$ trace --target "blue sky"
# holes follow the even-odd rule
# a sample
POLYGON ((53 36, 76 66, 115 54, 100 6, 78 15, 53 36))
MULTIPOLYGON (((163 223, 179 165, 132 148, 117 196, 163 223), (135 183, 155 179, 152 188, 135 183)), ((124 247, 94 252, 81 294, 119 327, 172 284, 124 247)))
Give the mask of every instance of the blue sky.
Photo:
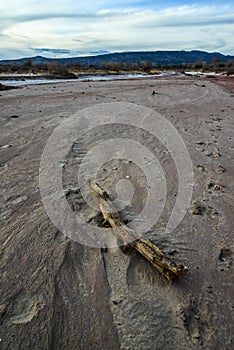
POLYGON ((130 0, 91 0, 87 1, 71 0, 7 0, 0 3, 0 59, 39 55, 50 57, 68 57, 118 51, 157 50, 194 50, 217 51, 227 54, 234 55, 234 1, 199 1, 183 0, 179 1, 173 0, 164 1, 130 0))

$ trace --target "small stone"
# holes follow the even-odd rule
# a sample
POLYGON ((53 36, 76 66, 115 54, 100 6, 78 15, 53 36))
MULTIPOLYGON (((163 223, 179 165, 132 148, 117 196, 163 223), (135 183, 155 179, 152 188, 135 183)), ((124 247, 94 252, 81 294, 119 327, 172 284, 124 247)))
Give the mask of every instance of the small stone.
POLYGON ((191 213, 195 215, 203 215, 206 209, 204 205, 203 206, 200 202, 196 202, 192 205, 191 209, 191 213))
POLYGON ((200 338, 200 336, 199 331, 195 331, 193 335, 193 338, 200 338))
POLYGON ((225 261, 226 259, 227 258, 231 256, 232 254, 231 250, 227 248, 222 248, 220 251, 220 253, 218 259, 221 261, 225 261))
POLYGON ((29 198, 25 195, 21 196, 17 195, 16 196, 12 196, 7 199, 6 201, 7 203, 16 204, 20 203, 27 200, 29 198))
POLYGON ((223 173, 225 172, 225 168, 221 165, 219 165, 218 168, 218 172, 223 173))
POLYGON ((0 163, 0 169, 5 169, 8 165, 5 163, 0 163))
POLYGON ((4 149, 14 146, 12 144, 9 144, 1 146, 2 149, 4 149))
POLYGON ((220 191, 222 189, 222 185, 214 183, 215 182, 211 181, 208 183, 208 189, 212 189, 216 191, 220 191))
POLYGON ((172 250, 168 252, 169 253, 167 254, 172 256, 176 254, 177 253, 179 253, 175 250, 172 250))
POLYGON ((127 179, 129 179, 131 177, 127 175, 126 178, 127 179))
POLYGON ((201 172, 205 172, 206 169, 205 168, 203 165, 197 165, 197 169, 201 171, 201 172))

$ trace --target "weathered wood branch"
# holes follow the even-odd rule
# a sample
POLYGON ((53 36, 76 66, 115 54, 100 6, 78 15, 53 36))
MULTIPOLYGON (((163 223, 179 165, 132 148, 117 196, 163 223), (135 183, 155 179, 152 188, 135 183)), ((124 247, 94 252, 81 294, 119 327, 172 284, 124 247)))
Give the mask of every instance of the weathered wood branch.
POLYGON ((174 282, 185 275, 187 271, 187 267, 181 264, 177 264, 174 262, 162 251, 154 244, 148 240, 141 237, 139 238, 135 232, 125 225, 119 214, 115 212, 109 194, 104 190, 96 183, 89 181, 89 187, 93 197, 96 203, 100 209, 105 220, 108 221, 112 228, 114 228, 114 232, 117 238, 121 240, 123 244, 131 244, 131 246, 143 256, 170 282, 174 282))

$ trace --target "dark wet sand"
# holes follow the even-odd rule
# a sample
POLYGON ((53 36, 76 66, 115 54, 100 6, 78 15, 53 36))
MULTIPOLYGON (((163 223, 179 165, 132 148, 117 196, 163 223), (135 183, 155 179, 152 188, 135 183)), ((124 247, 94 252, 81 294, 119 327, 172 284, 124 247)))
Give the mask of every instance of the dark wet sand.
MULTIPOLYGON (((1 92, 0 101, 0 242, 1 276, 0 291, 1 349, 140 349, 187 349, 234 349, 234 301, 233 268, 234 255, 233 214, 234 171, 233 158, 233 117, 234 111, 233 78, 172 78, 104 82, 75 82, 29 86, 20 89, 1 92), (173 286, 165 284, 145 260, 135 254, 124 254, 118 247, 104 251, 83 246, 66 238, 54 227, 43 208, 38 185, 38 173, 41 155, 48 138, 56 126, 63 120, 83 108, 99 103, 125 101, 149 107, 165 116, 178 130, 188 149, 194 166, 194 190, 191 205, 184 219, 170 237, 160 234, 160 229, 165 223, 173 206, 177 189, 175 167, 163 146, 156 143, 149 146, 154 148, 167 176, 168 186, 168 197, 165 209, 157 225, 147 236, 166 251, 171 253, 176 260, 189 266, 189 273, 186 279, 173 286)), ((100 172, 100 183, 110 191, 123 171, 123 165, 116 163, 107 164, 105 176, 100 172), (112 170, 116 166, 119 172, 112 170)), ((73 184, 75 171, 74 159, 82 158, 82 146, 77 143, 69 156, 64 172, 66 184, 73 184)), ((142 179, 140 188, 133 200, 133 209, 125 214, 131 217, 140 207, 145 194, 142 179)), ((75 210, 86 212, 86 207, 76 192, 70 191, 68 199, 75 210)), ((97 141, 94 136, 82 141, 90 146, 97 141)), ((111 131, 102 131, 107 134, 111 137, 111 131)), ((133 172, 139 170, 128 168, 133 172)))

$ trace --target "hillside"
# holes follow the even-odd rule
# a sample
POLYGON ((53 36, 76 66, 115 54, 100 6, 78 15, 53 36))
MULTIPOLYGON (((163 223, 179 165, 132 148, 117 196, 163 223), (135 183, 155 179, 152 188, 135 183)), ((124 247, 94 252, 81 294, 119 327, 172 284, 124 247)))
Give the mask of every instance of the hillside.
POLYGON ((117 62, 134 64, 138 64, 142 62, 150 62, 153 66, 164 65, 180 65, 192 63, 200 61, 210 64, 213 60, 218 58, 220 61, 224 63, 234 59, 234 56, 226 55, 217 52, 211 53, 203 51, 192 50, 194 51, 156 51, 152 52, 148 51, 144 52, 130 52, 112 53, 94 56, 87 56, 68 58, 53 59, 40 56, 37 56, 29 58, 24 58, 13 60, 1 60, 0 63, 3 64, 9 64, 22 65, 30 59, 33 64, 42 64, 50 62, 54 62, 61 63, 67 65, 78 63, 84 66, 100 66, 104 63, 113 63, 117 62))

